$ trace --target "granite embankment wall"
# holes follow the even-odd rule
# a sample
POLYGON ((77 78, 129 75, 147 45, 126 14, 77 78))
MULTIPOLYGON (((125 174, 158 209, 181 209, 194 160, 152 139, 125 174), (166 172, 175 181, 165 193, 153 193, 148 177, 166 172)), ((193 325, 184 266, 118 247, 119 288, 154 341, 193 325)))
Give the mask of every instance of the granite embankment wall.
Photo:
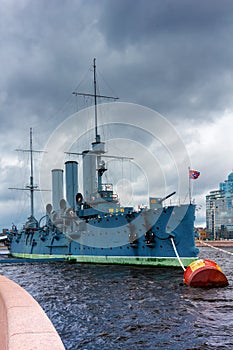
POLYGON ((3 276, 0 276, 0 350, 65 350, 64 346, 59 336, 51 322, 37 302, 33 298, 32 296, 21 287, 14 282, 3 276))

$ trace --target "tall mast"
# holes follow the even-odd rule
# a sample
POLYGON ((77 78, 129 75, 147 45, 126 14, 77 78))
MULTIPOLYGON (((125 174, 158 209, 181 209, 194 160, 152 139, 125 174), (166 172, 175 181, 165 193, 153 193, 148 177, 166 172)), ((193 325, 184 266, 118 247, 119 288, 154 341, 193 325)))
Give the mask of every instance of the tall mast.
POLYGON ((32 128, 30 128, 30 183, 29 187, 30 191, 31 211, 31 217, 34 217, 34 191, 35 187, 33 183, 33 156, 32 139, 32 128))
POLYGON ((33 150, 32 137, 32 128, 30 128, 30 145, 29 149, 16 149, 16 151, 27 152, 30 154, 30 180, 29 185, 28 185, 24 188, 10 188, 8 189, 21 190, 29 190, 30 192, 30 218, 33 219, 34 219, 34 191, 39 190, 37 185, 34 185, 33 174, 33 154, 34 152, 38 153, 42 153, 44 151, 33 150))
POLYGON ((93 59, 94 77, 94 94, 78 92, 72 92, 73 95, 78 96, 83 96, 94 97, 95 113, 95 139, 96 143, 100 143, 100 136, 98 133, 98 113, 97 106, 98 106, 97 102, 97 98, 100 98, 117 100, 120 98, 116 97, 100 95, 97 94, 96 77, 96 58, 93 59))
POLYGON ((95 57, 93 61, 94 75, 94 96, 95 112, 95 138, 96 142, 100 142, 100 135, 98 135, 98 128, 97 111, 97 96, 96 79, 96 59, 95 57))

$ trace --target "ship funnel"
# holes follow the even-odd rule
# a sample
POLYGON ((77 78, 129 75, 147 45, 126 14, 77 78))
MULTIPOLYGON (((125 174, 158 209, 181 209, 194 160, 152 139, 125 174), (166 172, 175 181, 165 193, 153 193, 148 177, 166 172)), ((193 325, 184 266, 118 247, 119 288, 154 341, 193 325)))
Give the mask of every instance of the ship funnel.
POLYGON ((94 154, 88 151, 84 151, 83 154, 83 193, 85 201, 90 202, 91 200, 92 195, 97 191, 96 178, 96 154, 94 154))
POLYGON ((52 199, 53 207, 54 211, 59 212, 60 208, 60 202, 63 197, 63 170, 61 169, 53 169, 52 172, 52 199))
POLYGON ((78 191, 78 162, 74 161, 68 161, 65 163, 66 183, 66 199, 68 203, 68 206, 72 208, 73 209, 75 209, 76 198, 75 198, 78 191))

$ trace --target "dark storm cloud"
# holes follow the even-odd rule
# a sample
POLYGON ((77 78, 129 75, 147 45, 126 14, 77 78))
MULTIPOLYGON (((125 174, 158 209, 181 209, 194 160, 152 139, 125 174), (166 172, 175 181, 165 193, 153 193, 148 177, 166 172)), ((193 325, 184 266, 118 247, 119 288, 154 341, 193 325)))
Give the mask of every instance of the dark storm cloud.
MULTIPOLYGON (((32 124, 37 119, 46 121, 65 101, 75 85, 83 75, 84 68, 88 66, 94 54, 88 53, 85 47, 88 43, 89 37, 94 21, 93 15, 88 6, 96 7, 95 3, 91 1, 84 5, 82 1, 41 1, 31 1, 7 2, 0 8, 1 22, 1 40, 0 44, 1 52, 0 62, 3 69, 0 74, 2 84, 0 90, 3 114, 1 118, 16 127, 15 122, 18 118, 24 123, 32 118, 32 124)), ((99 11, 95 8, 95 15, 99 11)))
POLYGON ((135 44, 141 41, 156 40, 161 34, 168 35, 173 38, 179 33, 190 33, 203 34, 210 31, 212 32, 220 26, 225 25, 231 18, 231 12, 233 9, 233 5, 231 1, 205 0, 207 1, 179 0, 146 0, 148 1, 139 0, 135 1, 131 0, 107 1, 105 3, 104 10, 100 19, 101 26, 108 40, 114 47, 119 46, 119 47, 126 46, 130 43, 135 44))
POLYGON ((93 57, 97 56, 98 66, 122 100, 138 103, 154 108, 171 119, 188 117, 192 118, 215 117, 216 113, 232 106, 232 91, 233 87, 232 70, 232 23, 233 3, 229 1, 188 1, 184 0, 170 1, 139 0, 75 1, 44 1, 33 1, 5 2, 1 10, 1 64, 4 70, 1 74, 2 85, 0 95, 6 108, 7 116, 11 115, 11 120, 16 120, 16 109, 19 118, 25 121, 33 115, 35 119, 46 120, 53 115, 83 76, 93 57))
POLYGON ((100 28, 107 41, 108 45, 114 50, 123 51, 131 50, 135 57, 125 56, 121 63, 122 69, 129 79, 127 85, 129 95, 134 96, 136 100, 167 114, 183 117, 182 113, 193 118, 214 117, 216 112, 232 106, 232 56, 233 52, 232 41, 232 25, 233 3, 229 1, 216 1, 212 0, 202 1, 122 1, 113 2, 106 1, 103 13, 99 22, 100 28), (135 91, 137 85, 140 92, 135 91))

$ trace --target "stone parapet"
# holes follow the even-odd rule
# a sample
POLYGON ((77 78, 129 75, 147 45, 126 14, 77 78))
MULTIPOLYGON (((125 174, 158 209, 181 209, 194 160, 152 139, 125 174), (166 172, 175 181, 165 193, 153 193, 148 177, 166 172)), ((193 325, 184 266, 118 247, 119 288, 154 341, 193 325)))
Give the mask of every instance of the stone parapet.
POLYGON ((3 276, 0 276, 0 322, 1 326, 0 343, 0 350, 65 350, 64 346, 60 338, 53 325, 41 307, 30 294, 14 282, 3 276))

